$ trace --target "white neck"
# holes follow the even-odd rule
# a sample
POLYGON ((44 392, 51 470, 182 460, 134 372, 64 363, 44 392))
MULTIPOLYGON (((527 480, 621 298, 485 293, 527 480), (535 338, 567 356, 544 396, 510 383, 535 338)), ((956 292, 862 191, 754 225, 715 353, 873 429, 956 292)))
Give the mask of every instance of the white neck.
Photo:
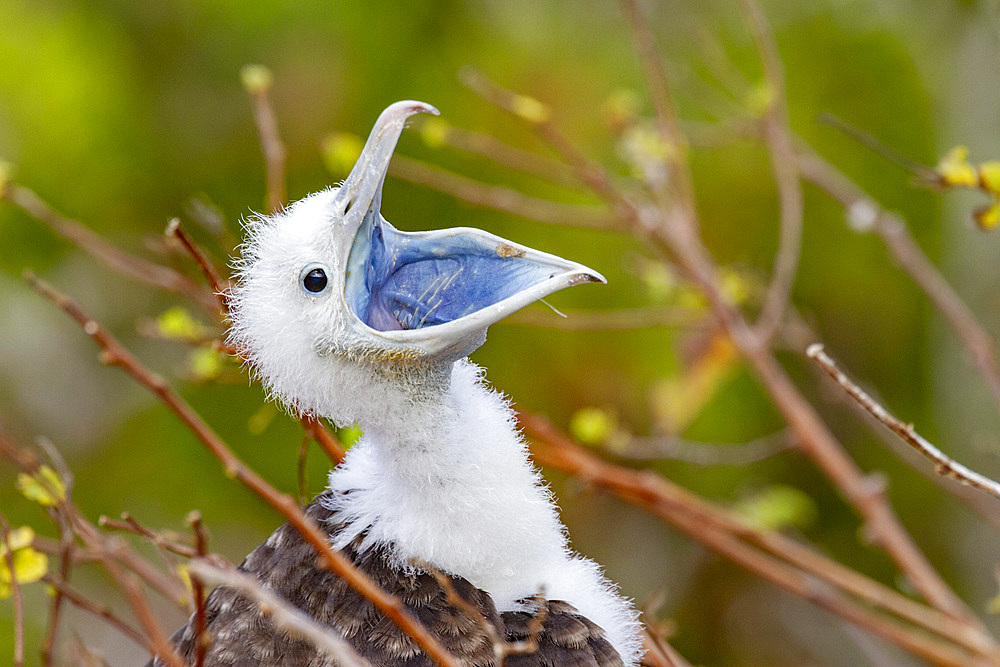
POLYGON ((429 563, 447 573, 462 576, 491 595, 500 611, 518 609, 518 601, 541 592, 548 598, 565 600, 603 627, 628 664, 635 651, 634 614, 603 578, 594 564, 571 553, 550 494, 528 458, 525 444, 516 430, 513 413, 503 398, 483 384, 478 367, 463 359, 439 382, 426 383, 386 409, 378 424, 362 424, 365 436, 351 448, 343 464, 330 474, 330 489, 350 494, 335 494, 334 507, 347 527, 335 537, 335 546, 343 547, 367 529, 364 547, 385 546, 402 568, 411 568, 414 560, 429 563))

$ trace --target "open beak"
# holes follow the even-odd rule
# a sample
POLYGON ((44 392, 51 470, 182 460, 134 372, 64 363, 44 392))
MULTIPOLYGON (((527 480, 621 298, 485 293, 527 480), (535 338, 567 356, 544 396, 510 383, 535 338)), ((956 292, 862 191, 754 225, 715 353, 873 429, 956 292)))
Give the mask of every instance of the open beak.
POLYGON ((391 155, 408 116, 421 112, 438 113, 435 108, 422 102, 395 102, 380 115, 356 164, 331 204, 348 229, 357 229, 347 263, 344 296, 350 310, 367 333, 391 345, 418 349, 422 355, 458 357, 467 355, 484 341, 486 328, 507 315, 558 290, 585 282, 606 282, 602 275, 580 264, 520 245, 477 229, 459 228, 411 233, 398 231, 379 214, 382 188, 391 155))

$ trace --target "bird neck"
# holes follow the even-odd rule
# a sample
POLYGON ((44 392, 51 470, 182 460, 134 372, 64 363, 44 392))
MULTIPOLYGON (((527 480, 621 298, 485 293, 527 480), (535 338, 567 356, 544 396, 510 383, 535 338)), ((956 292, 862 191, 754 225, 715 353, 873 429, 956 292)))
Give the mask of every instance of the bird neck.
POLYGON ((442 375, 409 382, 393 404, 385 406, 384 418, 363 423, 364 436, 351 448, 343 464, 330 474, 330 487, 335 493, 334 508, 345 527, 334 539, 338 546, 346 545, 358 535, 366 532, 364 547, 387 547, 402 567, 408 567, 416 560, 431 564, 444 571, 464 577, 492 594, 499 607, 513 607, 517 600, 537 593, 548 568, 565 560, 566 542, 551 499, 527 456, 525 444, 515 428, 513 412, 502 397, 483 383, 479 368, 462 359, 442 375))

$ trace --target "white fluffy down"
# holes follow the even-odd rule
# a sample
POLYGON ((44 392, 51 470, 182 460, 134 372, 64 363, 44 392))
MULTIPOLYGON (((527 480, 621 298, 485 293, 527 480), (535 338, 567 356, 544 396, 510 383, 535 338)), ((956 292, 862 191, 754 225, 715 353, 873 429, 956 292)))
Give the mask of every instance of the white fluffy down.
POLYGON ((636 665, 640 656, 637 614, 593 562, 571 552, 550 493, 527 457, 526 446, 515 427, 513 413, 502 397, 484 384, 480 370, 465 359, 453 365, 393 363, 384 350, 344 323, 349 314, 343 304, 343 270, 353 234, 327 211, 335 190, 328 190, 303 199, 283 213, 251 220, 238 269, 239 281, 232 295, 230 342, 246 357, 273 397, 297 413, 319 414, 343 425, 358 421, 366 434, 349 452, 345 463, 329 475, 332 490, 351 490, 337 508, 351 518, 351 526, 340 538, 340 547, 367 528, 369 544, 390 545, 403 568, 415 558, 467 579, 490 594, 500 610, 517 609, 517 600, 542 592, 548 598, 565 600, 602 628, 628 665, 636 665), (330 268, 330 285, 323 296, 306 295, 297 282, 303 266, 320 261, 330 268))
POLYGON ((630 666, 640 659, 637 614, 593 562, 571 552, 550 494, 528 459, 524 441, 516 431, 513 414, 503 397, 483 384, 479 368, 467 361, 455 363, 450 389, 435 406, 422 402, 402 420, 406 430, 396 433, 373 424, 365 426, 365 435, 349 452, 345 463, 330 473, 330 488, 350 492, 334 507, 352 520, 351 527, 339 536, 337 547, 344 546, 363 530, 368 529, 367 545, 389 545, 404 568, 415 558, 462 577, 490 593, 500 611, 518 609, 517 601, 540 592, 550 599, 565 600, 606 631, 608 638, 630 666))

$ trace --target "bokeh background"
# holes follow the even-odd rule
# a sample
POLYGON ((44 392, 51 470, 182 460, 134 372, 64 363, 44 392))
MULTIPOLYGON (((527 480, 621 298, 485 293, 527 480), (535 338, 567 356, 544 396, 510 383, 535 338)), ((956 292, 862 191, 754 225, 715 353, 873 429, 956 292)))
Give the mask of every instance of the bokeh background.
MULTIPOLYGON (((332 131, 365 135, 379 111, 394 100, 412 98, 434 103, 447 123, 495 135, 516 146, 546 154, 537 137, 461 85, 457 72, 467 65, 550 106, 556 123, 590 155, 624 178, 632 168, 612 120, 619 111, 649 116, 651 108, 625 21, 613 1, 268 2, 264 1, 0 0, 0 158, 14 165, 14 177, 56 207, 131 251, 192 271, 182 256, 160 257, 162 228, 177 215, 222 265, 239 240, 241 217, 264 207, 263 161, 240 71, 248 63, 263 63, 274 72, 273 99, 288 152, 288 191, 292 200, 343 178, 329 169, 320 146, 332 131)), ((181 530, 188 510, 201 509, 216 549, 237 561, 276 527, 278 516, 233 481, 163 407, 118 371, 100 366, 91 342, 61 313, 29 290, 19 275, 28 267, 66 291, 171 381, 241 455, 282 489, 294 491, 301 426, 263 401, 237 367, 199 366, 189 347, 143 336, 142 328, 180 304, 205 325, 216 325, 204 311, 111 272, 10 205, 0 201, 0 425, 21 443, 45 436, 61 448, 76 474, 76 501, 91 518, 129 511, 148 525, 181 530)), ((931 165, 951 146, 966 143, 977 160, 1000 156, 1000 2, 823 0, 808 3, 764 2, 786 69, 792 127, 888 208, 902 212, 917 239, 992 331, 1000 332, 997 271, 1000 237, 975 230, 969 214, 984 198, 913 188, 910 175, 816 119, 829 111, 914 160, 931 165)), ((612 434, 671 432, 724 447, 782 431, 782 422, 739 360, 705 359, 703 333, 686 326, 571 332, 510 322, 496 325, 474 358, 519 405, 597 442, 612 434)), ((902 417, 959 459, 988 474, 1000 474, 997 408, 948 328, 873 236, 852 232, 841 209, 808 186, 802 264, 792 297, 798 312, 843 363, 902 417)), ((557 475, 550 476, 576 549, 599 560, 626 593, 676 625, 673 642, 690 660, 705 664, 910 664, 911 658, 731 565, 648 516, 557 475)), ((596 311, 663 305, 699 310, 699 301, 641 243, 621 234, 552 226, 469 205, 400 179, 389 178, 382 211, 400 229, 470 225, 586 263, 607 275, 610 285, 580 287, 550 298, 559 309, 596 311)), ((995 629, 988 602, 996 595, 997 534, 947 494, 902 463, 822 385, 798 350, 781 357, 864 469, 887 474, 889 497, 934 564, 995 629)), ((890 559, 862 544, 857 518, 809 463, 792 452, 752 464, 703 466, 667 460, 652 466, 687 487, 814 542, 838 560, 895 586, 890 559)), ((694 134, 752 108, 761 70, 751 37, 734 2, 688 0, 645 3, 683 117, 694 134)), ((725 141, 691 150, 705 240, 751 311, 768 276, 777 244, 777 202, 766 150, 753 142, 725 141)), ((568 203, 598 203, 586 193, 554 186, 435 143, 429 133, 406 132, 398 152, 475 178, 568 203)), ((144 654, 97 622, 70 610, 63 634, 77 633, 115 664, 136 664, 144 654)), ((0 466, 0 505, 13 524, 48 528, 40 509, 17 494, 11 469, 0 466)), ((46 607, 41 585, 28 586, 29 648, 41 641, 46 607)), ((119 609, 100 574, 80 569, 74 582, 119 609)), ((10 602, 0 603, 0 656, 11 655, 12 617, 10 602)), ((308 462, 310 492, 324 486, 324 457, 314 448, 308 462)), ((166 626, 182 622, 182 614, 162 605, 166 626)))

